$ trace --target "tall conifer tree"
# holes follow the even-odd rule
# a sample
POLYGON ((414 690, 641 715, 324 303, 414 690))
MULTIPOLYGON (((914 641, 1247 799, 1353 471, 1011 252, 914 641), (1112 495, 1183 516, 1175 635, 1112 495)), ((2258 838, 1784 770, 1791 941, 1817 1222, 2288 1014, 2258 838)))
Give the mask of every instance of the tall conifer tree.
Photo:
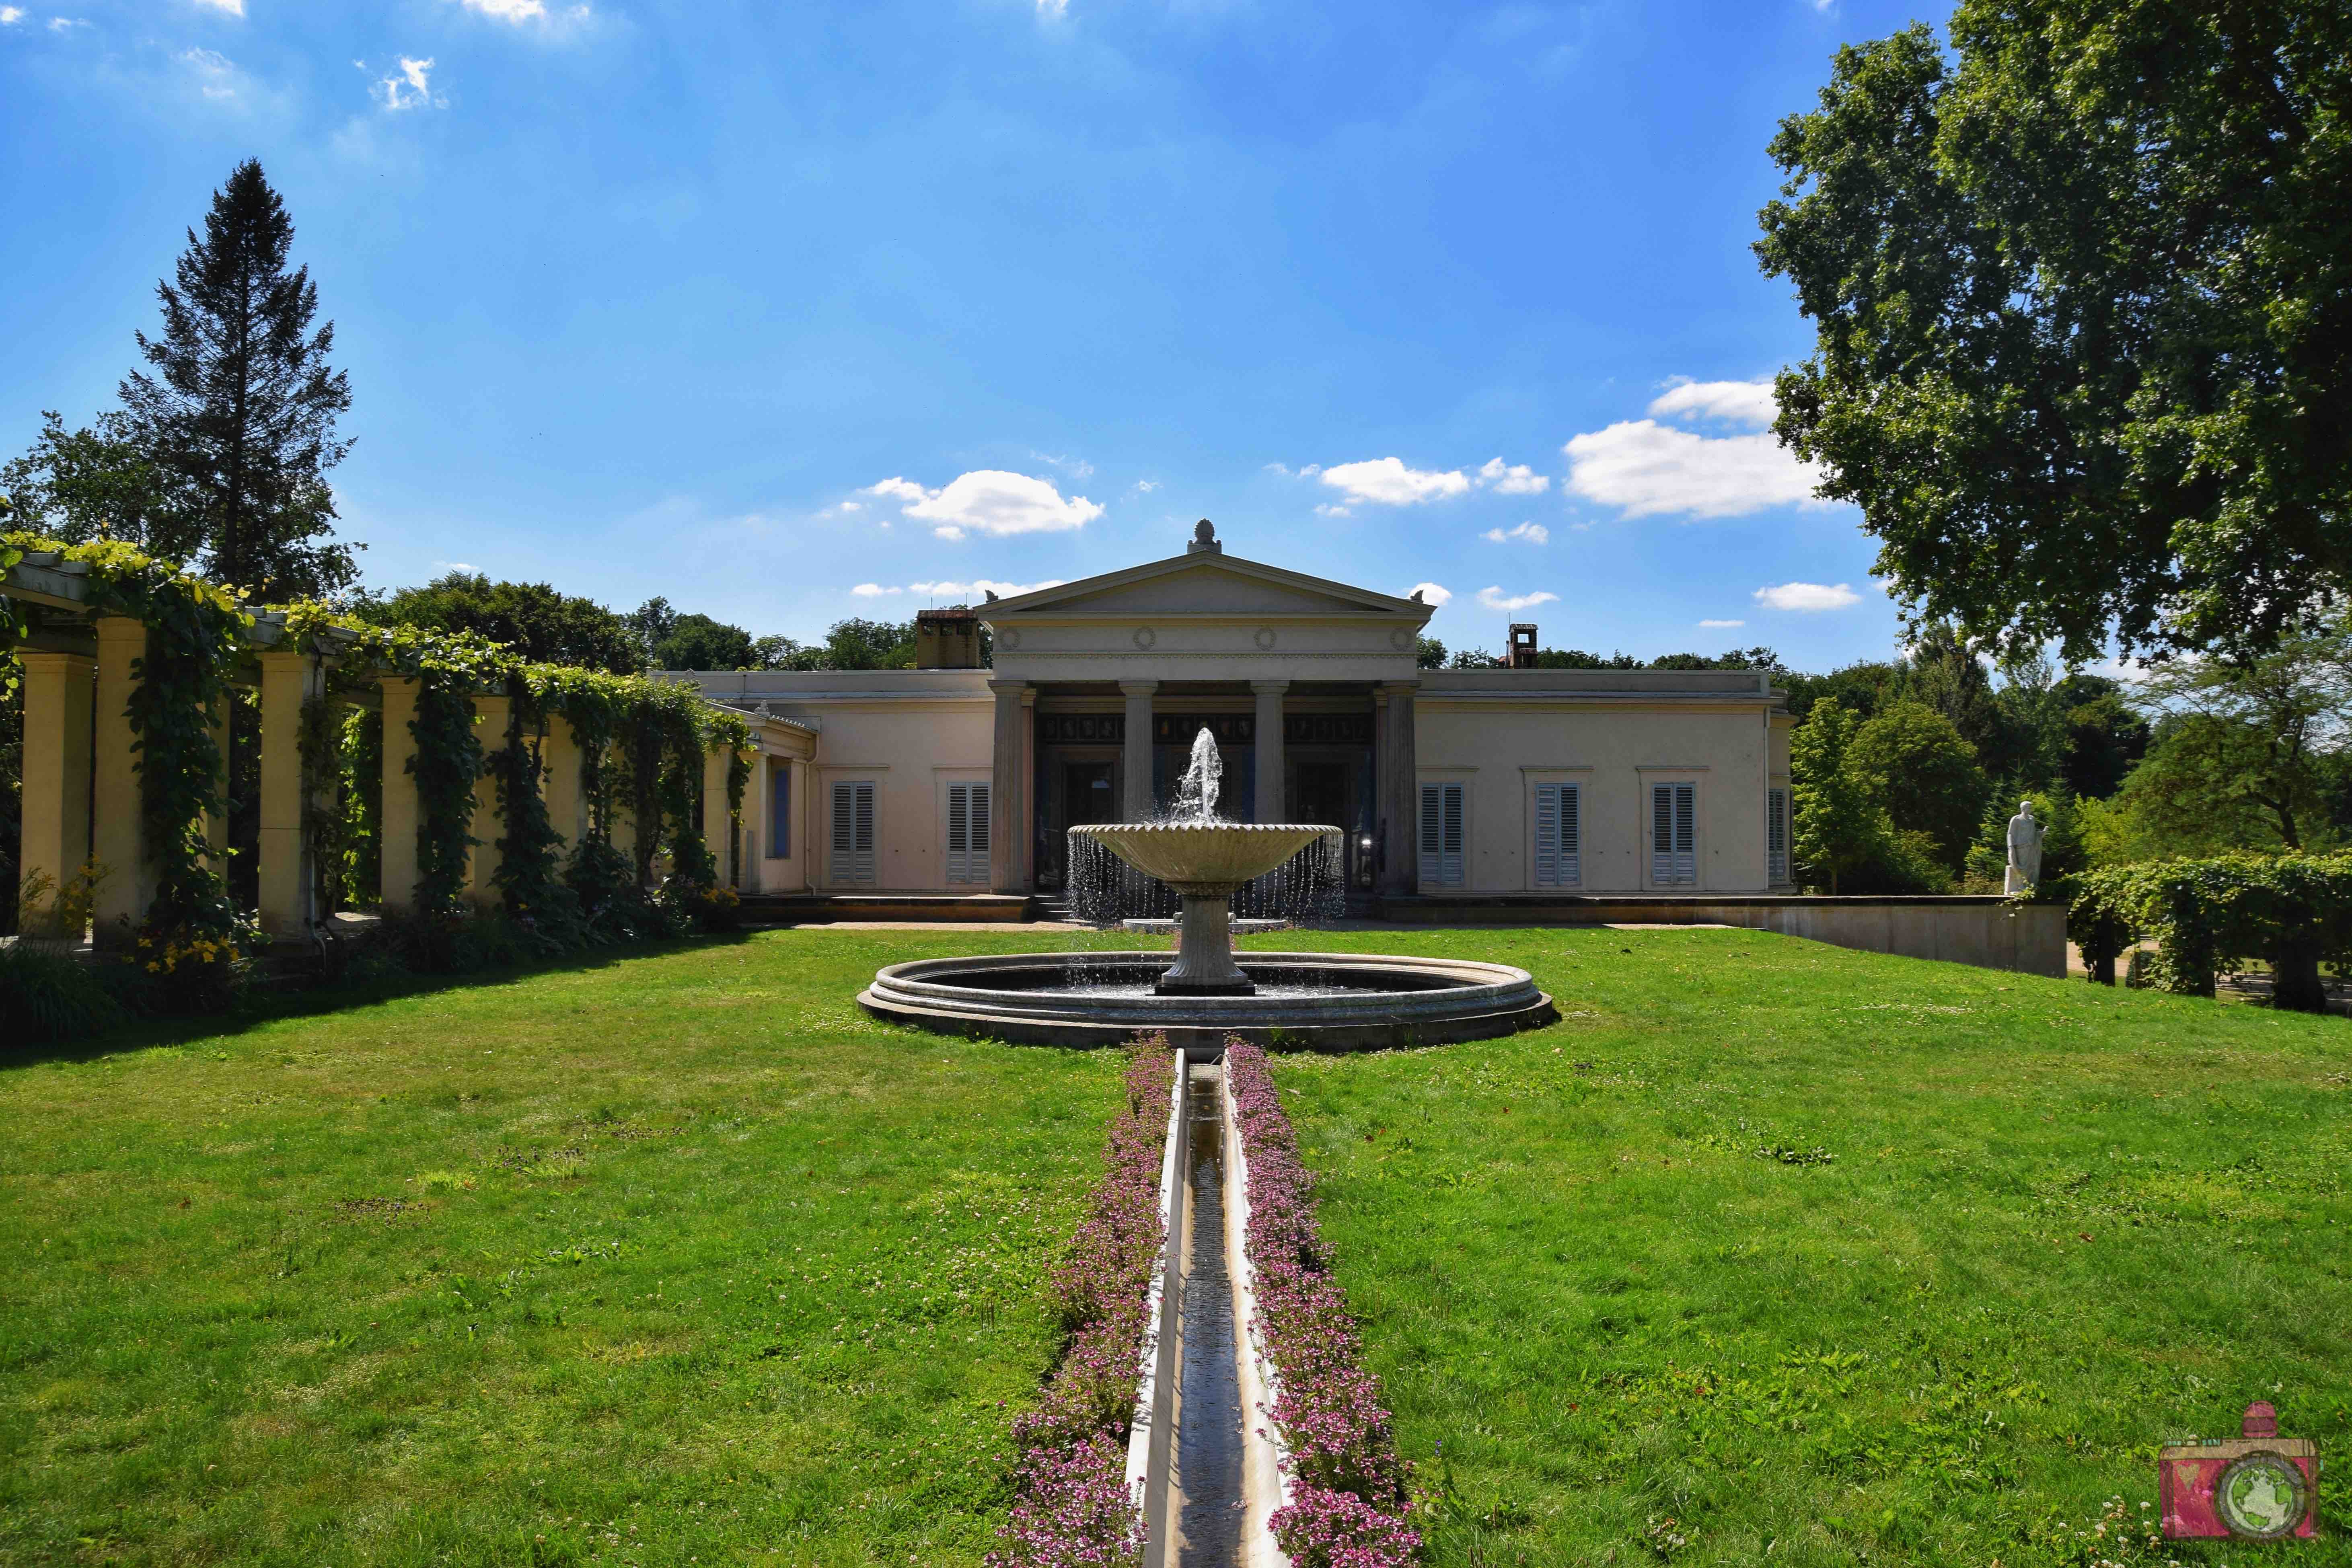
POLYGON ((351 446, 336 436, 335 418, 351 405, 347 378, 328 363, 334 334, 331 321, 311 331, 318 296, 305 267, 287 269, 294 227, 257 160, 247 160, 215 195, 201 239, 192 229, 173 280, 158 283, 164 322, 160 339, 137 338, 152 373, 133 372, 120 391, 147 456, 177 477, 208 574, 271 603, 348 587, 356 574, 351 546, 329 542, 336 509, 325 476, 351 446))

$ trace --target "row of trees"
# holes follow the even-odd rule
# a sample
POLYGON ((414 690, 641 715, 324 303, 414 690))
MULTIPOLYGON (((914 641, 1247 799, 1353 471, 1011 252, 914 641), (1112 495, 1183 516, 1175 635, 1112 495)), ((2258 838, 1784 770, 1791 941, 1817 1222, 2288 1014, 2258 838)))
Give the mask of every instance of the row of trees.
POLYGON ((2046 827, 2043 874, 2236 851, 2329 850, 2352 841, 2352 619, 2341 616, 2284 637, 2264 654, 2174 658, 2124 681, 2079 672, 2057 679, 2042 658, 1987 665, 1942 631, 1902 660, 1853 665, 1826 677, 1790 676, 1791 705, 1805 715, 1792 741, 1797 862, 1811 883, 1838 892, 1998 890, 2006 859, 2005 821, 2020 799, 2031 799, 2046 827))
POLYGON ((877 669, 912 667, 915 623, 852 618, 835 623, 823 642, 805 645, 783 636, 761 636, 699 613, 677 611, 665 597, 651 598, 631 612, 616 612, 588 598, 562 595, 551 584, 495 582, 484 574, 454 572, 421 585, 383 593, 362 591, 352 596, 352 612, 370 624, 472 632, 509 645, 526 658, 634 675, 648 669, 877 669))

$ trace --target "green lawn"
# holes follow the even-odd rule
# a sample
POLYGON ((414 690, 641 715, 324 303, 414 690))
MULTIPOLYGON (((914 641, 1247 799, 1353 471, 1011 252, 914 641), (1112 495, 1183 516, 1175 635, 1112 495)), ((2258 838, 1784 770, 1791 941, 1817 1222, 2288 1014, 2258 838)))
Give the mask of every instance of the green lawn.
MULTIPOLYGON (((2245 1403, 2271 1399, 2287 1434, 2317 1437, 2334 1467, 2352 1462, 2352 1023, 1845 952, 1772 936, 1727 931, 1511 931, 1436 940, 1534 969, 1567 1016, 1558 1027, 1501 1042, 1349 1059, 1286 1058, 1277 1065, 1307 1159, 1323 1173, 1324 1222, 1422 1482, 1450 1496, 1433 1531, 1436 1563, 2087 1563, 2114 1549, 2090 1536, 2106 1499, 2154 1502, 2156 1447, 2183 1435, 2234 1436, 2245 1403)), ((2341 1480, 2323 1481, 2323 1542, 2280 1549, 2283 1562, 2346 1563, 2352 1517, 2341 1480)), ((2245 1562, 2250 1552, 2180 1544, 2119 1561, 2245 1562)))
MULTIPOLYGON (((908 955, 1055 946, 1067 935, 830 931, 761 935, 0 1069, 0 1563, 976 1563, 1004 1506, 1008 1429, 1052 1349, 1035 1289, 1091 1180, 1118 1077, 1109 1057, 940 1040, 872 1025, 850 999, 875 965, 908 955)), ((1528 964, 1569 1016, 1546 1032, 1434 1051, 1277 1061, 1351 1292, 1422 1480, 1448 1493, 1434 1563, 2091 1563, 2048 1538, 2115 1495, 2151 1500, 2153 1447, 2170 1433, 2222 1433, 2257 1395, 2344 1462, 2352 1442, 2352 1222, 2344 1195, 2352 1024, 1896 960, 1734 931, 1483 931, 1287 936, 1271 942, 1491 956, 1528 964)), ((2333 1542, 2291 1550, 2299 1562, 2345 1562, 2340 1507, 2333 1542)))
POLYGON ((0 1562, 296 1564, 977 1563, 1003 1509, 1010 1417, 1030 1396, 1051 1347, 1036 1289, 1093 1176, 1119 1080, 1112 1057, 966 1044, 881 1028, 854 1008, 858 983, 920 937, 782 933, 347 1007, 211 1037, 0 1068, 0 1562))

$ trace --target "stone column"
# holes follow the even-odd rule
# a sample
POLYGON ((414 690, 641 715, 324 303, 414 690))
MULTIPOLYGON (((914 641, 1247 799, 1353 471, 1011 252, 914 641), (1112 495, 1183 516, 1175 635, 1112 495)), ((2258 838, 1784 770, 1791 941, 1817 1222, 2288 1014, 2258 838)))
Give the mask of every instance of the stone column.
MULTIPOLYGON (((20 876, 26 879, 44 873, 59 888, 90 858, 91 745, 95 658, 75 654, 26 650, 18 654, 24 672, 20 876)), ((22 888, 9 890, 9 897, 21 899, 22 888)))
POLYGON ((722 747, 706 753, 703 773, 702 805, 703 837, 714 861, 717 884, 723 887, 734 885, 735 849, 729 808, 728 781, 732 752, 731 748, 722 747))
POLYGON ((1255 797, 1254 820, 1262 824, 1286 822, 1284 697, 1289 684, 1288 680, 1261 680, 1249 683, 1255 700, 1255 797))
POLYGON ((155 889, 154 868, 149 858, 134 739, 126 710, 136 684, 131 665, 144 655, 148 636, 143 623, 129 617, 100 616, 94 622, 98 644, 94 693, 91 814, 91 856, 108 871, 98 893, 93 919, 101 942, 115 934, 104 929, 122 921, 134 927, 144 918, 155 889))
POLYGON ((311 848, 306 841, 302 767, 299 742, 305 701, 324 693, 324 669, 320 660, 304 653, 276 651, 261 653, 259 802, 257 903, 263 931, 275 935, 305 935, 316 915, 311 848))
POLYGON ((1016 838, 1022 764, 1023 700, 1029 689, 1025 681, 992 679, 988 684, 994 697, 990 805, 990 884, 992 891, 1005 895, 1021 891, 1020 855, 1016 838))
POLYGON ((1028 894, 1035 891, 1036 767, 1035 726, 1037 687, 1026 686, 1021 695, 1017 784, 1010 832, 1016 857, 1017 890, 1028 894))
POLYGON ((1386 861, 1378 879, 1382 894, 1410 895, 1418 889, 1418 866, 1414 697, 1417 682, 1385 683, 1377 689, 1383 701, 1381 730, 1380 795, 1386 861))
POLYGON ((382 802, 379 827, 382 907, 388 912, 414 911, 418 869, 418 837, 421 813, 416 780, 409 767, 417 749, 412 729, 420 685, 410 678, 386 677, 380 681, 383 720, 382 802))
POLYGON ((478 842, 469 853, 467 898, 478 907, 488 908, 499 903, 501 895, 493 879, 503 859, 498 842, 505 828, 499 811, 497 782, 488 767, 493 757, 504 747, 511 701, 507 696, 475 696, 476 734, 485 752, 485 772, 475 781, 470 836, 478 842))
POLYGON ((1119 681, 1125 700, 1124 778, 1123 808, 1126 820, 1139 823, 1151 820, 1158 813, 1153 786, 1153 698, 1159 683, 1155 680, 1119 681))
POLYGON ((564 840, 566 855, 580 842, 585 832, 585 797, 581 785, 581 753, 570 721, 560 715, 548 716, 548 731, 541 742, 541 792, 552 827, 564 840))

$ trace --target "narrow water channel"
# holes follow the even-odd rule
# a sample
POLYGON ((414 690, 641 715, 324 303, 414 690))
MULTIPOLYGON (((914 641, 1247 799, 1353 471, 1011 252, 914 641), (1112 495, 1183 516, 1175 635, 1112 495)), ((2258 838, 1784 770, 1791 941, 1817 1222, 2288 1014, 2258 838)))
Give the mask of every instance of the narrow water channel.
POLYGON ((1188 1234, 1181 1309, 1181 1365, 1174 1479, 1181 1501, 1176 1539, 1179 1568, 1230 1568, 1240 1562, 1244 1527, 1244 1447, 1234 1321, 1234 1289, 1227 1251, 1220 1065, 1192 1065, 1188 1234))

